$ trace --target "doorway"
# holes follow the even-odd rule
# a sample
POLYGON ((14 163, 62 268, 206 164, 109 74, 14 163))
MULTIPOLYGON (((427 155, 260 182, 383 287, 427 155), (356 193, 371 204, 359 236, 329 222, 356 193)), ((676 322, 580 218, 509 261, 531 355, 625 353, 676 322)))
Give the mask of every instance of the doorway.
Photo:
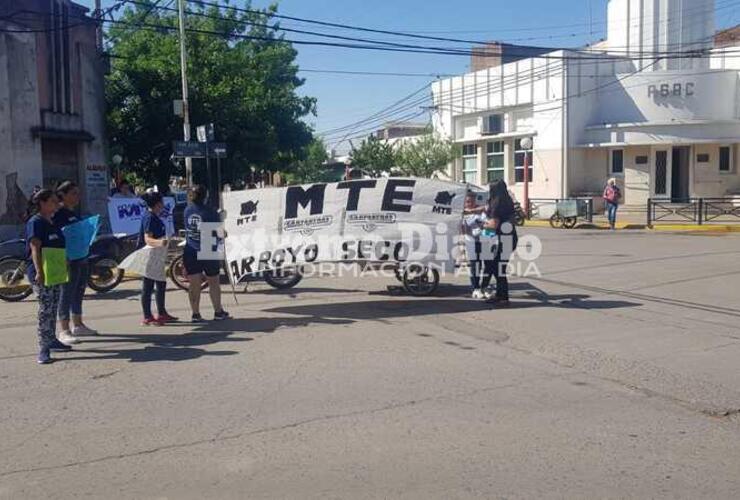
POLYGON ((686 146, 674 147, 672 150, 671 175, 671 198, 673 202, 678 202, 687 201, 689 197, 690 169, 690 147, 686 146))

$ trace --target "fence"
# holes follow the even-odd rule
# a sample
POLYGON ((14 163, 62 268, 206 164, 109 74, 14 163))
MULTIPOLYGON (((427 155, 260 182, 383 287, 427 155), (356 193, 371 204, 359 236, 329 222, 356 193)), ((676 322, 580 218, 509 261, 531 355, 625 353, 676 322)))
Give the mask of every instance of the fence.
POLYGON ((669 223, 693 223, 701 225, 707 223, 740 223, 740 197, 720 197, 716 198, 690 198, 679 200, 664 198, 654 198, 648 199, 647 210, 647 226, 651 226, 656 222, 669 223))
POLYGON ((558 203, 575 200, 577 202, 578 216, 584 218, 586 222, 593 222, 594 206, 594 198, 578 197, 572 198, 530 198, 527 214, 527 218, 532 219, 549 219, 557 210, 558 203))

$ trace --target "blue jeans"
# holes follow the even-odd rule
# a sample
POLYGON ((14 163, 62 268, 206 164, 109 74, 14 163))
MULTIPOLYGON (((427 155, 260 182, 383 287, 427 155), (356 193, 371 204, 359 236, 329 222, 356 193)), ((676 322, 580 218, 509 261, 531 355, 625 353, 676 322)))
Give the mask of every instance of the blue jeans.
POLYGON ((69 274, 69 281, 65 284, 61 286, 61 293, 59 298, 58 319, 65 321, 70 321, 70 314, 78 316, 82 316, 82 303, 87 284, 88 276, 88 261, 86 260, 70 261, 68 266, 69 274))
POLYGON ((611 225, 615 225, 616 220, 618 205, 617 203, 606 202, 608 220, 611 225))

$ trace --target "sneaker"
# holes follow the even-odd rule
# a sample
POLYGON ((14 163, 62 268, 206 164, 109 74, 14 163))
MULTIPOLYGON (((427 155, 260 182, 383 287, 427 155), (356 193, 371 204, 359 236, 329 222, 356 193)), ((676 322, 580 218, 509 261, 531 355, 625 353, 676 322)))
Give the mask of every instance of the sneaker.
POLYGON ((204 323, 205 321, 200 314, 193 314, 191 318, 191 323, 196 323, 196 324, 200 323, 204 323))
POLYGON ((486 296, 485 295, 483 291, 479 289, 475 289, 472 293, 472 298, 475 299, 482 299, 486 296))
POLYGON ((179 318, 169 315, 171 314, 166 313, 162 315, 160 315, 156 318, 159 322, 163 324, 173 322, 177 322, 179 318))
POLYGON ((49 349, 53 351, 62 352, 68 352, 73 350, 74 349, 70 346, 65 344, 56 339, 49 345, 49 349))
POLYGON ((495 297, 495 292, 491 289, 487 289, 483 292, 484 298, 485 300, 490 301, 495 297))
POLYGON ((162 326, 165 324, 159 320, 160 319, 150 318, 145 318, 142 322, 142 326, 162 326))
POLYGON ((498 307, 506 307, 510 306, 510 302, 509 298, 503 297, 493 297, 491 301, 493 303, 498 307))
POLYGON ((39 353, 38 357, 37 358, 37 363, 40 364, 49 364, 53 362, 53 359, 51 358, 50 349, 48 348, 42 348, 39 353))
POLYGON ((57 337, 58 341, 66 345, 73 345, 79 343, 81 340, 73 336, 69 330, 58 332, 57 337))
POLYGON ((221 311, 214 313, 214 320, 219 321, 229 319, 230 317, 229 313, 222 309, 221 311))
POLYGON ((86 326, 87 325, 77 326, 73 327, 72 334, 73 336, 78 337, 96 336, 99 335, 99 332, 86 326))

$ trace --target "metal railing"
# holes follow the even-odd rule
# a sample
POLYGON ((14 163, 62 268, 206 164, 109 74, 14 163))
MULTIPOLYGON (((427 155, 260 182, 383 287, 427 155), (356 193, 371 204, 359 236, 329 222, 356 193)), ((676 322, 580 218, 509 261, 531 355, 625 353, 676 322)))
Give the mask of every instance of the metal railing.
POLYGON ((684 199, 656 198, 648 198, 647 209, 647 224, 650 228, 655 222, 688 223, 693 223, 701 225, 707 223, 740 223, 740 197, 716 197, 714 198, 688 198, 684 199))
POLYGON ((589 223, 593 222, 594 208, 594 202, 593 198, 587 197, 573 197, 571 198, 530 198, 527 214, 527 219, 548 218, 540 215, 542 208, 549 207, 554 213, 558 204, 565 201, 576 200, 578 209, 578 217, 582 217, 589 223))

